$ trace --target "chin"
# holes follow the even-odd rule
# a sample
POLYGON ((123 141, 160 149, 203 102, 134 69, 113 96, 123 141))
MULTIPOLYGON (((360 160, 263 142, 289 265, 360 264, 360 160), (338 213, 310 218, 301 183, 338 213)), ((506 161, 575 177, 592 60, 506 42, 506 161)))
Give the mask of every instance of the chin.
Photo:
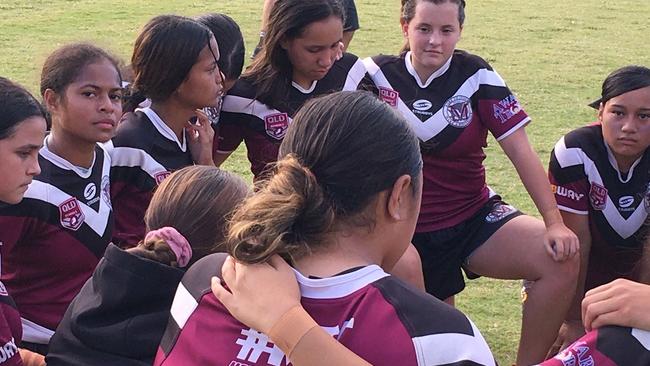
POLYGON ((11 194, 7 196, 0 197, 0 202, 3 202, 8 204, 13 205, 17 204, 21 202, 23 198, 23 194, 15 193, 16 194, 11 194))

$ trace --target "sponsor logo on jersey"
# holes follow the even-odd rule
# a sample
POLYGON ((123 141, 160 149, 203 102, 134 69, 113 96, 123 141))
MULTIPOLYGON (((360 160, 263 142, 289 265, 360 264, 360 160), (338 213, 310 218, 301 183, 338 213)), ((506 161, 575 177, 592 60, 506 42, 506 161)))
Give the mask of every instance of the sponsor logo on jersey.
POLYGON ((10 341, 9 341, 3 345, 0 346, 0 364, 2 364, 9 360, 13 357, 18 354, 18 349, 15 343, 15 341, 13 337, 12 337, 10 341))
POLYGON ((464 128, 470 124, 473 114, 471 103, 471 101, 468 97, 461 95, 456 95, 447 100, 443 106, 443 115, 448 123, 452 126, 458 128, 464 128))
POLYGON ((432 116, 433 112, 428 111, 432 108, 433 104, 429 101, 424 99, 422 99, 415 101, 412 105, 412 111, 415 115, 416 114, 428 116, 432 116))
POLYGON ((633 211, 637 208, 632 206, 635 201, 634 197, 632 196, 624 196, 619 198, 619 211, 633 211))
POLYGON ((87 201, 88 201, 94 198, 97 192, 97 189, 95 184, 91 182, 87 185, 86 186, 84 190, 84 196, 87 201))
POLYGON ((563 186, 551 185, 552 192, 558 196, 568 198, 575 201, 579 201, 584 197, 584 193, 583 195, 563 186))
POLYGON ((82 211, 76 198, 72 197, 59 205, 60 221, 61 226, 70 230, 77 231, 81 226, 85 220, 85 216, 82 211))
POLYGON ((277 113, 268 115, 264 118, 266 133, 271 137, 275 139, 279 140, 283 139, 286 134, 289 124, 289 118, 287 113, 277 113))
POLYGON ((0 296, 8 296, 8 291, 7 291, 5 286, 1 281, 0 284, 0 296))
POLYGON ((518 211, 513 206, 505 204, 498 204, 493 207, 491 212, 485 217, 485 221, 489 223, 495 223, 518 211))
POLYGON ((159 185, 167 178, 167 177, 171 175, 171 172, 169 171, 164 171, 154 174, 154 178, 158 186, 159 185))
POLYGON ((101 194, 102 198, 107 205, 112 208, 112 206, 110 196, 110 180, 108 175, 106 175, 102 177, 101 186, 101 194))
POLYGON ((594 366, 596 365, 595 361, 592 356, 590 348, 585 341, 577 341, 569 347, 554 357, 561 361, 563 366, 594 366))
POLYGON ((590 200, 592 207, 596 210, 601 210, 605 209, 607 201, 607 196, 608 190, 600 184, 592 182, 589 194, 590 200))
POLYGON ((393 107, 397 107, 398 103, 399 96, 399 92, 396 91, 392 89, 384 87, 379 87, 379 95, 380 99, 388 104, 393 107))
POLYGON ((493 105, 493 112, 494 118, 499 120, 502 124, 506 122, 511 118, 521 111, 521 107, 518 101, 515 96, 511 94, 499 102, 493 105))

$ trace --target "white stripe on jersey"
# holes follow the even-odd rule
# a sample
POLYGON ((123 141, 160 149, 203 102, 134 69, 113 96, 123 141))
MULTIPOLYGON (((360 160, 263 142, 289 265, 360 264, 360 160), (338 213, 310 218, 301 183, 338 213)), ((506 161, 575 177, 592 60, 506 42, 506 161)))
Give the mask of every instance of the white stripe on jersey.
POLYGON ((158 162, 144 150, 130 147, 116 147, 112 146, 109 150, 112 156, 112 167, 138 167, 149 175, 154 179, 158 173, 163 173, 169 171, 163 165, 158 162))
MULTIPOLYGON (((223 100, 222 111, 234 113, 242 113, 255 116, 262 120, 264 120, 266 116, 273 114, 282 114, 283 112, 270 108, 266 105, 254 99, 231 95, 227 95, 223 100)), ((288 117, 289 124, 292 122, 292 118, 288 117)))
POLYGON ((486 342, 477 327, 468 319, 472 327, 474 335, 451 333, 434 334, 412 338, 416 353, 418 365, 425 366, 445 365, 463 361, 472 361, 478 364, 488 366, 495 366, 496 364, 493 356, 486 342))
POLYGON ((650 351, 650 332, 648 331, 635 328, 633 328, 631 333, 633 337, 637 339, 642 346, 647 350, 650 351))
MULTIPOLYGON (((444 116, 442 109, 438 110, 435 114, 422 122, 399 97, 397 108, 407 120, 420 140, 427 141, 435 136, 449 125, 444 116)), ((506 87, 504 80, 494 71, 486 69, 479 69, 476 73, 469 77, 451 97, 458 95, 462 95, 471 98, 473 94, 477 92, 481 85, 488 85, 502 87, 506 87)), ((363 60, 368 72, 376 86, 383 87, 395 90, 388 81, 383 72, 375 62, 370 57, 363 60)), ((506 135, 510 134, 522 125, 528 122, 527 119, 523 124, 519 124, 507 132, 506 135)))
MULTIPOLYGON (((36 180, 33 180, 25 194, 25 198, 29 198, 39 200, 57 207, 67 200, 73 197, 51 184, 36 180)), ((108 221, 111 211, 111 207, 106 203, 104 199, 99 199, 99 211, 97 212, 85 204, 79 199, 77 199, 78 205, 85 217, 84 223, 87 225, 100 236, 103 236, 107 228, 108 221)), ((101 176, 108 176, 108 172, 101 176)), ((103 194, 102 190, 98 194, 103 194)))
POLYGON ((390 275, 385 272, 377 265, 370 265, 353 272, 326 278, 312 279, 304 276, 294 269, 295 275, 300 287, 302 297, 314 299, 328 299, 345 297, 372 283, 390 275))
POLYGON ((366 69, 364 63, 361 59, 357 59, 354 65, 350 69, 347 75, 345 83, 342 89, 344 91, 353 91, 358 89, 360 83, 366 75, 366 69))
POLYGON ((177 289, 171 308, 170 312, 172 317, 178 326, 182 329, 191 315, 195 311, 199 304, 189 292, 181 282, 177 289))
MULTIPOLYGON (((639 230, 644 223, 648 214, 642 201, 627 219, 623 218, 616 206, 607 194, 605 208, 601 211, 611 227, 622 238, 627 239, 639 230)), ((606 187, 598 170, 595 163, 579 148, 566 148, 565 137, 562 137, 556 144, 554 148, 554 153, 557 161, 561 168, 564 168, 582 164, 584 167, 584 171, 590 184, 596 183, 601 186, 606 187)), ((563 205, 558 207, 563 210, 563 205)), ((628 174, 632 175, 632 169, 628 174)))
POLYGON ((35 323, 25 318, 21 317, 21 320, 23 332, 22 342, 23 341, 34 343, 47 345, 54 334, 54 331, 42 326, 35 323))

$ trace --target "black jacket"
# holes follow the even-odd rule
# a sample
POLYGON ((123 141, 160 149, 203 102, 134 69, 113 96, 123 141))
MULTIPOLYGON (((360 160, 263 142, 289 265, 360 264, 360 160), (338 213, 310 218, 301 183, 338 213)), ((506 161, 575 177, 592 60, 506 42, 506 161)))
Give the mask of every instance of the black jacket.
POLYGON ((167 323, 170 309, 175 293, 185 271, 127 253, 111 243, 107 249, 104 257, 99 263, 93 275, 86 283, 68 308, 49 345, 49 352, 46 359, 48 366, 67 365, 119 365, 123 366, 151 365, 167 323))

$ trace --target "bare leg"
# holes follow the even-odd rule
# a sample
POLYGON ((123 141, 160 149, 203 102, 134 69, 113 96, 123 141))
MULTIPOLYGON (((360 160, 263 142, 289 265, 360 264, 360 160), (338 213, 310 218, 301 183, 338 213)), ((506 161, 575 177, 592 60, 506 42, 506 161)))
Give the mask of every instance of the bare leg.
POLYGON ((546 252, 543 242, 545 227, 541 221, 529 216, 519 216, 508 222, 470 256, 468 268, 475 273, 489 277, 504 279, 523 279, 535 282, 528 291, 528 295, 523 307, 522 326, 517 361, 517 365, 531 365, 543 361, 550 347, 556 338, 559 329, 566 315, 575 292, 579 268, 579 260, 578 256, 564 262, 555 262, 546 252))
POLYGON ((416 288, 425 291, 425 287, 422 269, 421 259, 415 247, 411 243, 390 272, 393 275, 416 288))

